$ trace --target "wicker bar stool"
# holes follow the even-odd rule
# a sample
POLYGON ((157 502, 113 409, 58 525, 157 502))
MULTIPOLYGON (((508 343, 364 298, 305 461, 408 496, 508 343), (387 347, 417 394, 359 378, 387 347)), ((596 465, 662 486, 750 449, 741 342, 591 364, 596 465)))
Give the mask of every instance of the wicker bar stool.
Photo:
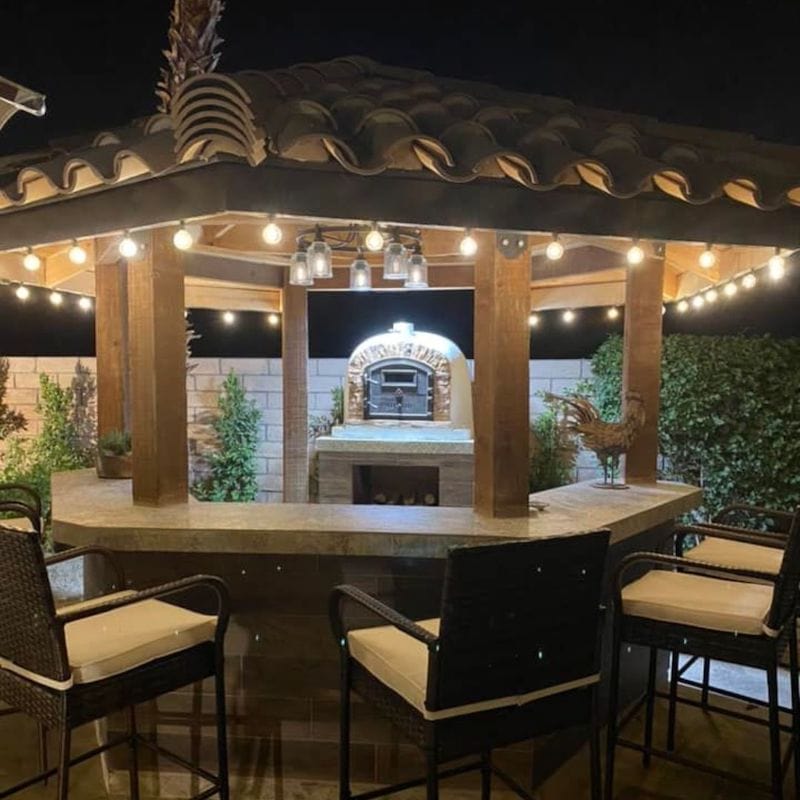
POLYGON ((13 514, 26 519, 34 530, 42 537, 44 530, 44 524, 42 512, 42 501, 38 492, 32 487, 25 484, 13 483, 0 483, 0 513, 7 514, 13 514))
POLYGON ((567 537, 453 548, 447 557, 440 618, 414 622, 353 586, 338 586, 331 595, 331 623, 341 650, 340 800, 369 800, 415 786, 426 785, 428 800, 437 800, 439 779, 480 769, 483 800, 488 800, 493 773, 525 800, 532 800, 529 792, 491 762, 492 750, 581 723, 590 725, 590 772, 593 800, 599 800, 601 792, 596 691, 599 678, 599 637, 600 603, 609 535, 608 530, 567 537), (350 690, 373 705, 426 754, 426 777, 353 795, 350 786, 350 690), (373 616, 385 624, 355 629, 345 621, 350 611, 373 616), (469 756, 479 756, 467 764, 440 770, 440 765, 469 756))
POLYGON ((123 591, 56 610, 46 571, 48 566, 92 553, 105 557, 116 574, 117 586, 124 586, 124 578, 111 551, 97 547, 79 548, 45 559, 36 533, 0 527, 0 699, 60 734, 59 765, 0 791, 1 799, 56 774, 58 800, 67 799, 70 767, 120 744, 127 744, 130 752, 130 789, 133 800, 139 798, 137 746, 142 745, 209 781, 212 786, 198 794, 195 800, 218 794, 224 800, 229 798, 224 687, 223 644, 229 616, 228 595, 224 583, 218 578, 199 575, 141 591, 123 591), (156 745, 136 732, 134 706, 208 677, 215 678, 219 770, 217 776, 156 745), (76 757, 71 757, 71 733, 74 728, 118 711, 128 711, 129 732, 76 757), (217 600, 217 615, 198 614, 164 600, 189 590, 207 591, 217 600))
MULTIPOLYGON (((791 754, 794 758, 795 780, 800 787, 800 697, 796 678, 798 670, 797 637, 795 615, 800 577, 800 513, 795 514, 777 574, 653 553, 636 553, 623 560, 614 578, 614 633, 607 751, 606 800, 613 798, 614 760, 616 745, 640 751, 646 765, 653 755, 718 776, 732 778, 782 799, 783 776, 791 754), (769 785, 725 773, 711 765, 691 761, 671 751, 672 742, 663 750, 653 746, 653 723, 657 651, 661 649, 762 669, 766 672, 769 698, 768 724, 770 736, 771 780, 769 785), (619 723, 617 707, 620 653, 623 643, 643 645, 650 649, 650 665, 646 705, 644 740, 643 744, 620 738, 620 732, 632 717, 631 712, 619 723), (785 761, 781 755, 777 675, 780 657, 789 644, 792 703, 791 720, 792 745, 785 761), (654 569, 623 587, 623 580, 628 569, 646 565, 664 569, 654 569)), ((762 720, 734 711, 718 708, 708 709, 762 725, 762 720)), ((690 702, 676 697, 670 687, 670 713, 674 715, 675 703, 690 702)), ((669 730, 674 737, 674 717, 669 730)))

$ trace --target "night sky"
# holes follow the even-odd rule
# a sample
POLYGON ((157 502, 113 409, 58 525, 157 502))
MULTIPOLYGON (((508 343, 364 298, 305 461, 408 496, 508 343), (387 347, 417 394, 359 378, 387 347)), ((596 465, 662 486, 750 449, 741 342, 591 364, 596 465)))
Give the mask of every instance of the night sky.
MULTIPOLYGON (((798 2, 541 3, 509 4, 358 3, 298 4, 228 0, 220 31, 225 40, 220 70, 266 69, 350 54, 364 54, 382 62, 432 70, 440 75, 488 81, 510 88, 566 97, 580 103, 651 115, 667 121, 750 132, 761 138, 800 145, 800 104, 798 100, 796 56, 800 11, 798 2)), ((165 41, 170 0, 50 2, 3 2, 0 30, 0 73, 47 94, 49 114, 42 120, 18 114, 0 134, 0 155, 44 146, 48 140, 120 124, 155 111, 154 89, 165 41)), ((361 295, 313 293, 310 300, 311 356, 344 356, 365 335, 387 328, 396 319, 405 318, 455 339, 467 351, 471 350, 471 293, 398 292, 361 295)), ((666 330, 800 334, 796 310, 800 294, 800 279, 795 273, 781 290, 759 286, 752 295, 686 320, 667 315, 666 330)), ((24 307, 0 286, 0 352, 12 354, 45 348, 53 352, 92 352, 91 317, 63 307, 54 337, 48 309, 34 297, 24 307)), ((217 314, 195 312, 192 317, 203 334, 197 353, 272 354, 279 349, 279 333, 269 329, 261 315, 239 315, 236 327, 221 329, 217 314)), ((599 313, 586 310, 570 328, 549 314, 535 339, 534 354, 549 357, 587 355, 612 327, 599 313)))

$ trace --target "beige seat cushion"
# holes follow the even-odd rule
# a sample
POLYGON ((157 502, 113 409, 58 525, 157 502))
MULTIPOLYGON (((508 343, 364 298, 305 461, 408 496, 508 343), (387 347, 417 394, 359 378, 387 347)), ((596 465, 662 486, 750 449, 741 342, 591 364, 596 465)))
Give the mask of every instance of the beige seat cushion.
POLYGON ((753 584, 719 579, 692 574, 658 570, 653 570, 624 588, 622 592, 623 611, 627 615, 719 631, 755 635, 761 635, 767 632, 764 622, 772 601, 773 585, 753 584))
POLYGON ((716 538, 709 536, 693 548, 684 554, 684 558, 725 566, 745 568, 777 575, 780 570, 784 552, 782 549, 767 547, 748 543, 716 538))
POLYGON ((157 600, 146 600, 128 606, 69 623, 65 627, 67 652, 74 683, 89 683, 117 675, 157 659, 214 639, 217 617, 200 614, 157 600))
POLYGON ((110 601, 134 595, 136 591, 130 590, 120 591, 98 596, 84 600, 76 600, 72 598, 63 599, 55 598, 57 607, 56 612, 58 615, 91 609, 110 601))

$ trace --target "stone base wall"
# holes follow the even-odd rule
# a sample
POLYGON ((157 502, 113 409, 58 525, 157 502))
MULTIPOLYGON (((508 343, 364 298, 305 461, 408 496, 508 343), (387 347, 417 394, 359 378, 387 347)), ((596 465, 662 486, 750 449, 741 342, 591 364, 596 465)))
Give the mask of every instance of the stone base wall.
MULTIPOLYGON (((231 369, 242 377, 248 394, 262 413, 257 464, 260 500, 278 502, 282 499, 282 403, 282 365, 280 359, 199 358, 194 360, 194 368, 187 378, 189 434, 194 451, 201 453, 211 440, 210 422, 216 409, 219 388, 231 369)), ((7 396, 8 403, 23 412, 28 421, 28 434, 35 435, 41 431, 37 407, 40 373, 56 377, 61 385, 68 385, 72 379, 77 358, 71 357, 40 357, 10 357, 10 378, 7 396)), ((530 405, 533 416, 545 408, 540 395, 546 391, 563 394, 591 374, 590 361, 570 358, 566 360, 532 360, 530 364, 530 405)), ((329 415, 332 405, 331 390, 344 382, 348 360, 343 359, 309 359, 309 415, 314 416, 329 415)), ((576 479, 584 480, 596 477, 596 461, 592 453, 582 452, 578 459, 576 479)), ((96 368, 95 358, 80 358, 81 362, 94 372, 96 368)))

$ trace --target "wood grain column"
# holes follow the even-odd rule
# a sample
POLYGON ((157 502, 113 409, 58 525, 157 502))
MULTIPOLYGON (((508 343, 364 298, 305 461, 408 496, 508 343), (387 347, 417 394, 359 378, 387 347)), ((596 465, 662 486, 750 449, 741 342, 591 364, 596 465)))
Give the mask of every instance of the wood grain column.
POLYGON ((127 263, 122 259, 114 263, 95 265, 95 282, 96 298, 95 331, 97 371, 97 418, 98 438, 113 430, 130 431, 128 321, 127 263))
POLYGON ((664 263, 663 258, 649 257, 637 266, 629 267, 626 283, 623 370, 623 413, 626 405, 625 396, 630 390, 640 393, 644 402, 646 421, 625 459, 625 479, 629 482, 647 483, 656 481, 659 448, 658 441, 658 422, 660 406, 664 263))
POLYGON ((133 452, 133 499, 136 504, 156 506, 188 502, 187 407, 184 302, 184 273, 182 257, 172 244, 168 231, 154 231, 151 235, 139 234, 136 238, 145 245, 143 256, 128 264, 129 332, 131 367, 131 405, 133 452))
POLYGON ((282 321, 283 427, 283 502, 302 503, 308 502, 309 481, 308 446, 308 325, 307 291, 304 287, 287 284, 283 290, 282 321))
POLYGON ((481 237, 475 268, 475 318, 474 322, 475 390, 475 487, 474 500, 476 512, 495 517, 528 516, 529 430, 529 381, 530 335, 528 321, 530 302, 530 254, 526 239, 513 236, 514 241, 523 241, 524 245, 508 257, 501 252, 493 235, 481 237))

